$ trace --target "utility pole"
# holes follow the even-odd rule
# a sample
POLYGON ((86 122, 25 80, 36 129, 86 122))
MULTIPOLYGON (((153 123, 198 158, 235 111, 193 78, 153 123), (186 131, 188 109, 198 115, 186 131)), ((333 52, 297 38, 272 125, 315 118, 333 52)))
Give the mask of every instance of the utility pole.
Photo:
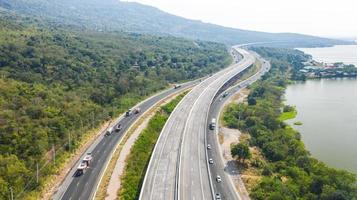
POLYGON ((91 124, 93 129, 94 127, 94 112, 92 112, 92 123, 91 124))
POLYGON ((71 153, 71 134, 72 133, 68 132, 69 136, 68 134, 68 144, 69 150, 71 153))
POLYGON ((56 153, 55 146, 53 143, 52 147, 53 151, 53 163, 55 166, 56 160, 56 153))
POLYGON ((36 182, 38 185, 39 179, 39 166, 37 161, 36 168, 36 182))
POLYGON ((81 118, 80 121, 80 130, 83 131, 83 122, 81 118))
POLYGON ((11 186, 10 189, 10 199, 13 200, 13 190, 11 186))

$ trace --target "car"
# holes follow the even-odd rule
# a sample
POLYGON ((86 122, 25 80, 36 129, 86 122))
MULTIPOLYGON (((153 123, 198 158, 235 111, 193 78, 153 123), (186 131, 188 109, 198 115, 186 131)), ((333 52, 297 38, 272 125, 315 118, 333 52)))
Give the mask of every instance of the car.
POLYGON ((220 176, 218 175, 217 174, 216 180, 219 184, 222 180, 220 176))
POLYGON ((116 132, 118 132, 122 129, 121 124, 118 124, 115 129, 116 132))
POLYGON ((216 126, 216 119, 214 118, 212 118, 210 125, 209 123, 209 128, 210 130, 214 130, 216 126))
POLYGON ((128 117, 132 114, 132 110, 130 109, 126 112, 125 116, 128 117))
POLYGON ((225 92, 222 96, 224 98, 228 96, 229 94, 229 92, 225 92))
POLYGON ((214 163, 212 158, 209 159, 209 164, 213 164, 214 163))
POLYGON ((211 150, 211 145, 209 143, 207 146, 208 151, 209 150, 211 150))
POLYGON ((221 200, 221 196, 220 193, 216 193, 215 198, 217 200, 221 200))

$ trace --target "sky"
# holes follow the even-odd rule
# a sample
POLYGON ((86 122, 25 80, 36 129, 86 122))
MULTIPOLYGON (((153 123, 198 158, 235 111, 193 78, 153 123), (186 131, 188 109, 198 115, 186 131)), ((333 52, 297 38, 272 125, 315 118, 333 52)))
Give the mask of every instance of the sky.
POLYGON ((153 6, 169 13, 188 18, 221 25, 236 28, 269 32, 290 32, 308 34, 312 35, 336 38, 352 38, 357 39, 357 0, 243 0, 149 0, 129 0, 153 6))

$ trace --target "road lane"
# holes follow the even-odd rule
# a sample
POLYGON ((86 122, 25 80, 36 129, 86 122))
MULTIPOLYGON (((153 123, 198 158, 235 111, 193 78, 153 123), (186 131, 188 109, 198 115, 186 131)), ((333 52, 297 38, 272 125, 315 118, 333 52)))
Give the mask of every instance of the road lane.
POLYGON ((194 88, 190 93, 185 96, 170 116, 161 133, 152 155, 144 180, 140 195, 140 199, 161 199, 165 200, 176 199, 213 199, 212 194, 206 157, 204 144, 206 119, 209 107, 216 92, 228 81, 236 75, 251 65, 254 61, 254 57, 244 50, 239 49, 239 52, 243 55, 243 59, 239 62, 211 76, 194 88))
POLYGON ((248 86, 256 81, 270 69, 270 65, 268 61, 262 60, 256 53, 255 56, 262 61, 262 66, 261 70, 251 77, 228 89, 224 92, 228 92, 228 95, 222 99, 222 95, 215 99, 211 105, 209 115, 206 124, 207 127, 210 123, 210 119, 215 118, 217 119, 217 127, 215 130, 211 130, 207 129, 207 144, 211 144, 211 150, 206 150, 207 152, 208 158, 213 158, 214 164, 209 165, 212 176, 212 180, 213 184, 214 192, 220 194, 222 199, 231 200, 244 200, 249 199, 249 196, 238 194, 233 182, 230 178, 230 174, 238 175, 238 171, 233 170, 229 168, 229 163, 225 163, 223 157, 223 153, 220 149, 218 137, 219 127, 218 123, 219 121, 219 112, 222 108, 225 102, 233 95, 243 88, 248 86), (218 184, 215 180, 216 175, 220 175, 222 178, 222 182, 218 184))
POLYGON ((256 59, 247 52, 243 50, 239 50, 243 57, 243 59, 236 65, 234 70, 230 71, 223 76, 215 80, 203 93, 192 110, 193 115, 188 118, 187 130, 184 134, 185 139, 189 142, 184 143, 182 148, 184 149, 181 156, 184 158, 180 168, 182 172, 180 175, 182 181, 180 183, 180 199, 213 199, 212 191, 209 179, 208 169, 207 166, 209 165, 206 156, 205 140, 207 116, 208 115, 210 106, 217 92, 224 86, 226 82, 234 78, 238 74, 253 64, 256 59), (186 183, 191 179, 191 184, 189 187, 186 183), (191 166, 195 170, 186 170, 191 166))
POLYGON ((166 90, 148 99, 137 105, 141 108, 141 113, 133 115, 129 117, 121 116, 116 124, 118 123, 122 124, 122 129, 119 133, 115 133, 109 136, 105 137, 103 132, 96 140, 83 154, 76 164, 72 168, 59 188, 52 198, 56 200, 61 199, 66 200, 70 199, 77 200, 81 199, 84 200, 92 199, 101 176, 108 161, 116 145, 123 135, 127 130, 141 115, 143 113, 154 105, 162 99, 173 94, 191 87, 200 81, 194 81, 182 84, 181 88, 176 89, 172 89, 166 90), (83 175, 78 177, 74 176, 77 167, 87 152, 92 152, 93 160, 90 167, 83 175))

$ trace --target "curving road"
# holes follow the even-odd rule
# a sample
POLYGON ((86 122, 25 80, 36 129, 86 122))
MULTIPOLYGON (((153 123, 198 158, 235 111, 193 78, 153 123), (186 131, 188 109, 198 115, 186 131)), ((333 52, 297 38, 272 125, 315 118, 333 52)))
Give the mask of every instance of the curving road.
POLYGON ((184 98, 175 109, 168 120, 163 129, 153 152, 143 184, 139 199, 159 200, 182 199, 213 199, 214 191, 207 159, 206 152, 206 124, 210 106, 217 92, 231 79, 254 63, 255 57, 243 49, 235 48, 242 56, 241 60, 235 64, 213 75, 198 85, 188 94, 184 98))
POLYGON ((201 81, 193 81, 181 85, 180 89, 172 89, 166 90, 148 99, 137 105, 141 107, 141 113, 127 117, 121 116, 115 124, 122 123, 122 130, 109 136, 105 137, 103 132, 95 141, 83 154, 67 175, 65 179, 61 184, 57 191, 52 198, 56 200, 85 200, 92 199, 97 189, 101 177, 114 149, 124 134, 133 123, 145 112, 161 100, 175 93, 182 91, 195 85, 201 81), (76 168, 79 164, 87 152, 92 152, 93 160, 88 170, 82 175, 77 177, 75 176, 76 168))
MULTIPOLYGON (((234 163, 225 163, 223 157, 223 153, 220 148, 218 137, 219 125, 217 120, 217 127, 215 130, 211 130, 207 129, 206 133, 207 137, 207 144, 210 144, 212 150, 206 150, 207 152, 208 158, 212 158, 214 163, 209 165, 211 176, 211 180, 213 184, 213 189, 215 194, 219 193, 222 199, 231 200, 244 200, 249 199, 249 196, 245 194, 239 193, 237 191, 232 180, 231 181, 230 175, 239 175, 234 166, 231 165, 234 163), (218 174, 222 179, 222 183, 217 183, 215 179, 218 174)), ((257 55, 254 55, 262 62, 262 68, 255 74, 247 79, 232 87, 226 90, 228 94, 225 98, 221 95, 212 102, 206 124, 206 128, 210 124, 210 119, 214 118, 219 119, 219 113, 222 108, 227 100, 231 98, 235 93, 253 83, 258 80, 262 76, 270 69, 270 63, 264 60, 257 55)))

